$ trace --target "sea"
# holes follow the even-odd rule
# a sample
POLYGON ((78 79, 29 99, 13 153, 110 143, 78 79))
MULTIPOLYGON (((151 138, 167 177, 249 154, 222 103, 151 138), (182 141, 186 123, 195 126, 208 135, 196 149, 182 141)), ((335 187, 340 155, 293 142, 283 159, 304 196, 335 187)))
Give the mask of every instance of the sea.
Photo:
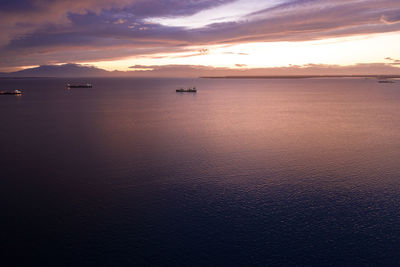
POLYGON ((0 78, 0 89, 8 90, 21 89, 22 96, 0 95, 0 210, 1 266, 400 266, 400 82, 383 84, 368 78, 257 79, 95 78, 0 78), (66 83, 76 84, 91 82, 94 88, 65 89, 66 83), (198 87, 197 93, 176 93, 177 87, 198 87))

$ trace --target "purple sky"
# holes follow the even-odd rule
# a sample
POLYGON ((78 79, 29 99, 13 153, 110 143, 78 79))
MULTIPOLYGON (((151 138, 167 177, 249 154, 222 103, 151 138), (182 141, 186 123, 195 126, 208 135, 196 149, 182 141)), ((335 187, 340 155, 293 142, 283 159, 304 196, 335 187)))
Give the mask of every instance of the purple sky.
MULTIPOLYGON (((78 63, 119 60, 130 57, 152 56, 156 58, 158 54, 179 53, 191 47, 204 47, 218 45, 230 45, 257 42, 266 42, 271 43, 284 41, 297 42, 349 36, 355 36, 379 33, 395 33, 400 31, 400 0, 367 1, 335 0, 328 1, 310 0, 180 0, 2 0, 0 11, 0 71, 8 71, 27 66, 74 62, 78 63)), ((236 67, 246 66, 237 61, 236 67)), ((396 59, 397 55, 387 54, 396 59)), ((133 61, 131 65, 141 64, 133 61)))

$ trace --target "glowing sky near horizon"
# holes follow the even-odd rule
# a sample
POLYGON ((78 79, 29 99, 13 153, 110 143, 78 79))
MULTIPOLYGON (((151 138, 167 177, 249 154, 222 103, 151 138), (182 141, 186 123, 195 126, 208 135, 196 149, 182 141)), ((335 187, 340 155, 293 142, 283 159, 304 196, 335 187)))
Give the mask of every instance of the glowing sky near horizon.
POLYGON ((89 64, 109 70, 131 70, 129 66, 140 65, 146 66, 175 65, 198 65, 233 68, 261 68, 311 64, 332 65, 354 65, 362 63, 380 63, 399 68, 400 52, 400 0, 334 0, 330 1, 320 0, 167 0, 82 0, 78 2, 71 0, 45 1, 29 0, 4 0, 0 5, 0 71, 9 71, 33 66, 70 63, 89 64), (391 63, 385 58, 392 58, 391 63))
POLYGON ((85 62, 86 64, 93 65, 109 70, 128 70, 134 63, 138 65, 166 65, 170 64, 185 65, 191 64, 196 65, 203 65, 217 67, 228 67, 235 68, 237 64, 250 68, 275 67, 286 67, 292 65, 323 64, 332 65, 348 65, 373 62, 378 63, 385 63, 387 57, 400 58, 400 32, 395 33, 367 35, 353 37, 333 38, 322 40, 298 42, 263 42, 245 43, 233 45, 221 45, 198 47, 189 47, 188 52, 176 53, 166 53, 147 56, 134 57, 120 60, 93 62, 85 62), (203 49, 207 49, 207 53, 198 53, 203 49), (379 49, 384 46, 386 49, 379 49))

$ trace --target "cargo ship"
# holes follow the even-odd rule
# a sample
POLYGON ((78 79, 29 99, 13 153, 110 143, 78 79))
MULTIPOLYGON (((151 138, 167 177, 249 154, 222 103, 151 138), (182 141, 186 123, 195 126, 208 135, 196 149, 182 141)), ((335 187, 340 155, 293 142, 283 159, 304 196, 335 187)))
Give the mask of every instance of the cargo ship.
POLYGON ((88 83, 84 84, 73 85, 68 83, 66 86, 68 88, 92 88, 92 84, 88 83))
POLYGON ((197 91, 196 87, 192 87, 194 88, 186 88, 188 89, 183 88, 177 89, 176 92, 189 92, 196 93, 197 91))
POLYGON ((15 90, 11 91, 0 91, 0 95, 22 95, 22 92, 19 90, 15 90))

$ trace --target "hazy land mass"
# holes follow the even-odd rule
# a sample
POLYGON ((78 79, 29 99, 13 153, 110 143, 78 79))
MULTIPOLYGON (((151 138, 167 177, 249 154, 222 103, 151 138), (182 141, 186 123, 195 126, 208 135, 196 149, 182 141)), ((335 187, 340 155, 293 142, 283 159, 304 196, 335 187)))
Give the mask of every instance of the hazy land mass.
POLYGON ((151 65, 147 66, 139 65, 133 65, 126 71, 109 71, 93 66, 70 63, 61 65, 44 65, 40 66, 7 73, 0 73, 0 77, 81 77, 150 77, 205 78, 227 78, 231 79, 246 78, 271 79, 308 78, 362 77, 379 78, 400 78, 400 68, 390 64, 377 63, 371 64, 358 64, 349 66, 327 65, 318 65, 312 64, 299 66, 295 65, 287 67, 265 68, 248 68, 244 67, 238 68, 233 68, 215 67, 196 65, 151 65))

